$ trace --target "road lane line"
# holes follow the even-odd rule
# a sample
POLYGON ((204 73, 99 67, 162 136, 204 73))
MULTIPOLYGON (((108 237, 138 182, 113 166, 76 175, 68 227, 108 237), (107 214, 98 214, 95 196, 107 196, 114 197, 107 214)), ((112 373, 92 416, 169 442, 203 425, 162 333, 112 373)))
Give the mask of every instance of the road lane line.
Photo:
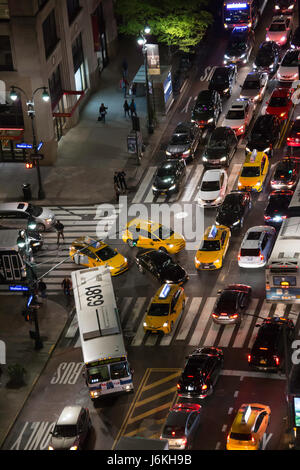
MULTIPOLYGON (((185 316, 182 323, 181 327, 177 336, 176 335, 176 340, 185 340, 188 334, 193 321, 198 312, 200 305, 201 305, 202 297, 196 297, 192 299, 192 300, 186 315, 185 316)), ((187 305, 188 298, 186 299, 186 303, 187 305)))
POLYGON ((259 301, 259 299, 252 299, 249 307, 247 313, 250 313, 250 315, 245 315, 240 326, 233 344, 233 348, 235 348, 239 347, 239 348, 243 347, 244 343, 250 327, 254 318, 253 316, 254 314, 259 301))
POLYGON ((150 182, 151 182, 154 174, 156 170, 156 167, 149 167, 147 172, 141 184, 132 201, 132 204, 141 202, 144 195, 150 182))
POLYGON ((191 339, 189 343, 189 345, 197 346, 199 345, 206 327, 208 321, 211 315, 212 309, 214 305, 216 298, 217 297, 208 297, 202 310, 198 321, 191 339))

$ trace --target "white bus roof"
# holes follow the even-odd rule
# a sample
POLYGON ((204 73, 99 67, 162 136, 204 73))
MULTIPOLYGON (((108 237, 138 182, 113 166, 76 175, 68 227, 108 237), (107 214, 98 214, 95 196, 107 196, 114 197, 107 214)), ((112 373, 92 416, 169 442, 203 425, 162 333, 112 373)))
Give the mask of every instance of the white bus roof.
POLYGON ((72 271, 72 279, 76 310, 77 314, 84 362, 88 363, 103 359, 107 359, 111 357, 119 357, 126 354, 116 302, 109 268, 101 267, 72 271), (103 303, 99 306, 99 295, 101 289, 103 303))
POLYGON ((19 235, 19 230, 12 229, 8 229, 6 230, 0 230, 0 250, 9 250, 7 249, 19 251, 18 250, 17 240, 19 235))
POLYGON ((300 260, 300 217, 293 217, 284 220, 282 224, 281 228, 274 246, 270 258, 270 262, 279 259, 289 259, 300 260))

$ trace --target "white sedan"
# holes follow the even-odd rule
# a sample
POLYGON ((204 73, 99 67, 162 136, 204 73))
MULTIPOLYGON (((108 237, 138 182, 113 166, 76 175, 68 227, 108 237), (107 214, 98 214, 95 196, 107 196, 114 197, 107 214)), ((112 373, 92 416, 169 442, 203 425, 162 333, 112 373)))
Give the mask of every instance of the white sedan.
POLYGON ((286 44, 290 36, 292 27, 292 16, 281 15, 283 16, 277 16, 273 17, 270 27, 266 29, 267 33, 266 34, 266 41, 271 41, 276 42, 280 47, 286 44))
POLYGON ((235 132, 237 136, 244 135, 250 123, 254 113, 255 106, 253 102, 248 99, 237 99, 232 102, 231 106, 226 115, 222 125, 223 126, 231 127, 235 132))
POLYGON ((281 82, 291 82, 299 79, 299 49, 290 49, 286 51, 286 52, 282 60, 277 72, 277 79, 281 82))
POLYGON ((200 185, 200 189, 197 200, 198 204, 202 207, 216 207, 222 204, 226 194, 228 179, 227 172, 223 169, 210 169, 205 171, 200 185))

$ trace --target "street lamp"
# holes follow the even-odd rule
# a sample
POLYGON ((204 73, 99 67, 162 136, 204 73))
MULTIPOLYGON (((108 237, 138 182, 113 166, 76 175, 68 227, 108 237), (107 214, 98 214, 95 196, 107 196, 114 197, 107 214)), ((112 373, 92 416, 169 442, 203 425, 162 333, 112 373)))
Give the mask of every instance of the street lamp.
POLYGON ((147 25, 146 25, 143 32, 140 32, 140 36, 138 37, 137 41, 140 46, 142 46, 142 50, 144 58, 145 75, 146 85, 146 94, 147 104, 148 126, 148 131, 149 133, 153 133, 153 121, 152 110, 150 102, 149 87, 148 71, 147 54, 147 40, 145 36, 145 34, 149 34, 151 32, 151 28, 147 25))
MULTIPOLYGON (((42 98, 44 102, 48 102, 50 100, 50 96, 48 92, 46 87, 39 87, 34 91, 30 100, 29 100, 27 95, 25 91, 21 88, 14 85, 11 86, 10 97, 12 101, 16 101, 18 97, 17 89, 20 92, 24 93, 26 99, 27 111, 28 115, 31 119, 32 132, 33 140, 33 150, 34 154, 37 154, 37 142, 36 138, 34 120, 35 116, 34 101, 34 97, 37 92, 42 90, 42 98)), ((35 159, 36 166, 37 170, 38 182, 38 199, 40 200, 45 198, 45 193, 42 186, 41 175, 40 170, 39 159, 35 159)))

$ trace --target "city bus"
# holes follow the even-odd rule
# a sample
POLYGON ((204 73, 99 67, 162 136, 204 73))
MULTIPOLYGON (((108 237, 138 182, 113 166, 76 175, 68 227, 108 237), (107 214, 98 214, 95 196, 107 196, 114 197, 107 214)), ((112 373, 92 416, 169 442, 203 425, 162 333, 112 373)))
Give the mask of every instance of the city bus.
POLYGON ((254 29, 257 25, 260 15, 262 14, 267 3, 267 0, 243 0, 239 1, 225 0, 223 4, 223 24, 225 29, 228 30, 232 29, 237 26, 246 26, 254 29))
POLYGON ((26 265, 23 256, 20 252, 17 243, 18 234, 18 230, 8 230, 0 230, 0 284, 21 284, 26 281, 27 277, 26 265))
POLYGON ((300 179, 288 207, 288 217, 283 221, 271 254, 266 267, 266 302, 300 303, 300 179))
POLYGON ((102 266, 72 271, 72 283, 81 342, 82 351, 85 368, 84 375, 91 399, 95 400, 104 395, 116 393, 133 391, 133 383, 132 372, 127 358, 116 301, 109 269, 102 266))

